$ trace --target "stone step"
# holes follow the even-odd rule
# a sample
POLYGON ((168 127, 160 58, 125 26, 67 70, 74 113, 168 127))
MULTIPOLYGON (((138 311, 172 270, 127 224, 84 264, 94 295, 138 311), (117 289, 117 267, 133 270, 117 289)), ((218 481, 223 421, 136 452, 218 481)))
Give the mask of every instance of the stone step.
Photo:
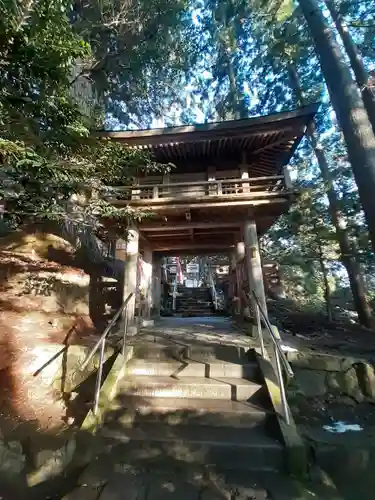
POLYGON ((184 308, 180 308, 182 309, 176 309, 177 313, 182 315, 186 314, 187 315, 193 315, 197 317, 202 317, 211 316, 215 314, 215 313, 214 309, 210 308, 211 309, 193 309, 195 310, 184 308))
POLYGON ((217 399, 237 401, 259 401, 259 399, 264 393, 264 387, 258 384, 244 379, 228 378, 224 378, 210 379, 198 377, 184 377, 180 379, 168 377, 136 376, 134 377, 126 377, 120 382, 118 392, 128 396, 173 398, 217 399))
POLYGON ((194 399, 152 398, 121 396, 114 401, 105 421, 106 425, 111 428, 120 428, 124 426, 135 426, 147 422, 160 423, 170 425, 195 425, 238 428, 253 428, 258 427, 263 428, 268 420, 274 418, 274 413, 266 410, 259 406, 243 401, 239 402, 213 399, 194 399))
POLYGON ((213 311, 201 311, 197 312, 183 311, 179 311, 178 314, 180 314, 181 317, 189 317, 202 318, 206 318, 211 317, 216 315, 217 314, 213 311))
POLYGON ((213 306, 212 304, 177 304, 176 307, 176 309, 186 309, 199 311, 202 310, 211 310, 213 306))
POLYGON ((105 424, 98 432, 98 437, 104 439, 106 444, 111 446, 111 455, 116 455, 135 465, 137 462, 146 465, 147 462, 156 463, 160 461, 166 462, 171 461, 171 465, 177 463, 192 463, 238 470, 280 470, 283 465, 283 446, 278 442, 268 437, 257 428, 253 429, 234 429, 229 427, 176 426, 148 423, 129 428, 125 426, 119 429, 108 428, 105 424))
POLYGON ((188 303, 194 304, 199 303, 208 304, 212 302, 210 298, 205 297, 199 298, 190 298, 178 296, 177 299, 178 302, 183 303, 188 303))
POLYGON ((186 362, 171 360, 160 361, 158 360, 133 358, 128 362, 126 374, 132 376, 139 375, 176 377, 180 378, 185 377, 200 377, 213 378, 222 377, 255 379, 258 372, 258 366, 256 361, 244 363, 246 364, 221 362, 218 360, 210 361, 206 363, 202 362, 186 362))
POLYGON ((177 470, 154 462, 152 468, 148 470, 127 464, 122 459, 120 463, 114 463, 110 456, 106 453, 93 460, 78 479, 78 488, 63 498, 63 500, 98 500, 98 491, 102 490, 99 500, 222 500, 226 499, 237 500, 300 500, 344 500, 330 480, 323 484, 317 481, 313 482, 305 479, 301 481, 274 470, 237 470, 220 470, 193 464, 186 464, 177 470))
POLYGON ((201 309, 205 309, 212 308, 213 304, 211 303, 198 303, 196 302, 192 303, 186 302, 182 302, 180 303, 176 303, 176 307, 178 308, 182 308, 201 309))
POLYGON ((198 301, 190 302, 185 301, 181 302, 176 302, 176 307, 193 308, 209 308, 213 306, 212 302, 204 303, 206 302, 196 302, 198 301))
POLYGON ((206 295, 196 296, 191 296, 177 295, 176 297, 178 301, 189 302, 193 302, 191 303, 198 302, 208 302, 212 300, 210 296, 206 295))
POLYGON ((248 362, 248 357, 246 354, 245 348, 234 346, 194 344, 190 345, 179 344, 164 340, 159 340, 156 342, 145 341, 133 344, 134 348, 133 358, 150 359, 167 359, 182 360, 189 359, 193 361, 205 362, 210 361, 217 361, 235 363, 244 363, 248 362))

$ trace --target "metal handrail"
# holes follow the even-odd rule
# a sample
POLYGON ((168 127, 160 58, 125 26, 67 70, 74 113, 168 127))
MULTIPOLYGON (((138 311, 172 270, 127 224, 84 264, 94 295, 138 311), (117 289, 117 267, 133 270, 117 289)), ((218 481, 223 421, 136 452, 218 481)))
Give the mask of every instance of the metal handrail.
POLYGON ((212 298, 212 299, 214 306, 216 312, 218 308, 217 294, 215 285, 212 273, 212 270, 209 266, 208 270, 208 274, 211 288, 212 298))
POLYGON ((123 313, 125 311, 124 320, 124 329, 122 345, 122 354, 125 355, 128 323, 128 317, 125 310, 134 293, 132 291, 122 304, 118 311, 117 311, 92 349, 82 364, 79 370, 83 371, 86 367, 98 349, 100 348, 99 366, 96 381, 93 409, 94 416, 96 415, 98 410, 99 397, 101 385, 106 341, 112 328, 123 313))
POLYGON ((174 285, 172 295, 172 311, 174 311, 176 310, 176 306, 177 288, 177 276, 174 282, 174 285))
POLYGON ((263 334, 261 324, 261 319, 262 319, 269 333, 274 345, 275 351, 276 369, 280 390, 282 406, 286 423, 289 425, 290 419, 284 381, 283 379, 281 362, 287 374, 288 378, 294 378, 294 373, 286 357, 274 332, 266 314, 261 305, 259 299, 253 290, 252 294, 256 303, 256 310, 258 334, 261 346, 262 357, 264 358, 265 352, 263 334))

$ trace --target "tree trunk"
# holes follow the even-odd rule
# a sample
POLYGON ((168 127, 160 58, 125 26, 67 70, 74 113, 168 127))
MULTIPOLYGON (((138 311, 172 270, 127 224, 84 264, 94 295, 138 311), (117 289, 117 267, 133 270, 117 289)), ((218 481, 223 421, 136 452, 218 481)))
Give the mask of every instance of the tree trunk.
POLYGON ((333 0, 324 0, 330 12, 336 27, 342 39, 344 46, 349 58, 355 77, 357 83, 361 92, 363 101, 374 132, 375 134, 375 94, 370 87, 370 84, 367 72, 360 54, 356 45, 347 27, 343 22, 341 16, 336 8, 333 0))
MULTIPOLYGON (((326 156, 323 150, 319 145, 316 136, 315 126, 312 123, 308 128, 307 133, 316 157, 326 188, 327 195, 329 202, 329 210, 332 222, 335 228, 340 250, 341 261, 346 269, 349 280, 355 308, 358 314, 359 322, 364 326, 369 327, 373 326, 373 320, 370 307, 367 301, 362 273, 359 265, 354 255, 350 242, 348 232, 345 226, 345 222, 340 211, 338 198, 334 188, 331 174, 326 156)), ((289 63, 288 68, 291 82, 297 98, 301 105, 305 104, 299 78, 294 66, 289 63)))
POLYGON ((338 122, 343 132, 351 165, 358 188, 360 198, 368 225, 373 251, 375 251, 375 137, 365 108, 356 84, 352 78, 349 68, 345 62, 334 33, 328 24, 319 5, 318 0, 298 0, 311 32, 320 61, 324 77, 326 81, 333 107, 336 113, 338 122))
MULTIPOLYGON (((220 36, 220 29, 225 30, 229 28, 226 9, 223 9, 221 16, 222 27, 216 27, 219 34, 218 38, 218 42, 221 46, 223 52, 226 65, 227 74, 229 81, 230 110, 234 115, 235 120, 236 119, 248 118, 248 112, 242 95, 238 88, 237 75, 232 61, 233 51, 229 44, 227 43, 226 39, 220 36)), ((232 8, 235 8, 232 2, 229 2, 232 8)))
POLYGON ((322 248, 320 242, 318 243, 319 263, 323 277, 324 289, 324 293, 326 308, 327 316, 329 321, 332 321, 332 304, 330 286, 328 278, 328 274, 326 266, 324 261, 324 257, 322 248))

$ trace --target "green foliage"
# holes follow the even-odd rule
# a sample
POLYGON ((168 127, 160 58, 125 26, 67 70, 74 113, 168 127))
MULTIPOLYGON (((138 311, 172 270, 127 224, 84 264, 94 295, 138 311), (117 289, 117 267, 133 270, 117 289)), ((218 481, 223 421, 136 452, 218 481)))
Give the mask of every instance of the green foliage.
POLYGON ((0 148, 1 174, 0 199, 5 200, 6 212, 4 218, 11 225, 43 219, 63 220, 74 216, 74 221, 83 223, 89 217, 93 229, 102 231, 115 220, 115 227, 123 233, 132 218, 143 215, 127 208, 117 209, 103 199, 99 201, 95 193, 106 193, 106 186, 131 183, 138 170, 151 170, 158 167, 145 154, 134 150, 125 150, 119 145, 90 138, 90 122, 81 112, 80 103, 75 99, 71 86, 72 68, 77 61, 89 58, 91 54, 90 46, 73 28, 69 18, 73 3, 67 0, 37 0, 33 2, 3 2, 0 7, 0 64, 4 70, 0 74, 0 148))

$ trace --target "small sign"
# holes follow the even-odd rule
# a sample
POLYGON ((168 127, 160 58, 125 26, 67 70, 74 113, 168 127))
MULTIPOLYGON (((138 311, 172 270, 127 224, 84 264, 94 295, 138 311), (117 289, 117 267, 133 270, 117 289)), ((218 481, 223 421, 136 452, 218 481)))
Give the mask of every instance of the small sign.
POLYGON ((127 243, 126 242, 122 240, 118 240, 116 243, 116 249, 119 250, 126 250, 127 246, 127 243))
POLYGON ((169 269, 169 273, 172 274, 176 274, 177 270, 177 267, 175 266, 170 266, 169 269))
POLYGON ((199 272, 199 264, 187 264, 186 268, 186 272, 189 274, 198 274, 199 272))

